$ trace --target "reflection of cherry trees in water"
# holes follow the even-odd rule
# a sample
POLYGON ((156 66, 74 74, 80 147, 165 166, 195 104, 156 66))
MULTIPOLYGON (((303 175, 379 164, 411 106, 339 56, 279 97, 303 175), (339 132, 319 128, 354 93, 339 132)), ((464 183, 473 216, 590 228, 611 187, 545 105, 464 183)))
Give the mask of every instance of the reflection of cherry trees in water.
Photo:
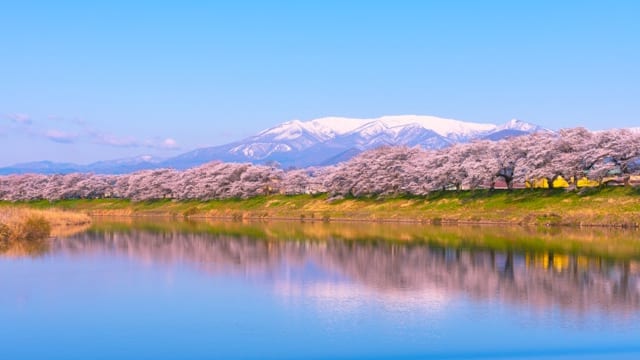
POLYGON ((640 268, 636 262, 612 262, 601 259, 550 253, 529 254, 448 248, 414 244, 346 241, 331 239, 324 241, 280 241, 258 240, 243 236, 209 235, 168 232, 155 233, 133 230, 126 232, 93 232, 55 241, 52 245, 52 251, 73 254, 113 254, 130 257, 138 261, 160 265, 184 263, 214 274, 230 273, 256 279, 283 282, 304 281, 299 277, 289 275, 306 272, 311 264, 318 271, 306 275, 305 282, 319 281, 334 276, 352 281, 373 291, 394 296, 413 296, 416 292, 435 291, 449 295, 462 295, 482 300, 497 300, 543 310, 559 307, 580 313, 596 309, 611 313, 630 313, 640 309, 640 268), (282 269, 288 269, 286 276, 282 269))

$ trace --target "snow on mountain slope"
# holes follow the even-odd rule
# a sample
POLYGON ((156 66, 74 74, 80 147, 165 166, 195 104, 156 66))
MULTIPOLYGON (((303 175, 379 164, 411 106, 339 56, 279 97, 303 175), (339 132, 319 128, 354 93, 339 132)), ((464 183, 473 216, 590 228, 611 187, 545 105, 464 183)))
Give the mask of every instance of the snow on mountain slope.
POLYGON ((407 115, 400 115, 368 119, 360 119, 337 117, 327 117, 304 122, 297 120, 287 122, 270 129, 263 131, 257 135, 242 142, 231 151, 235 153, 243 153, 247 156, 257 158, 263 158, 271 153, 276 152, 303 150, 322 142, 333 141, 340 142, 351 141, 350 146, 367 147, 383 144, 395 145, 412 143, 419 145, 412 137, 424 138, 427 133, 429 138, 442 137, 439 142, 444 144, 468 141, 475 138, 479 138, 501 130, 516 130, 526 132, 534 131, 540 127, 514 119, 503 125, 475 123, 429 116, 407 115), (262 147, 266 151, 259 151, 262 147))
POLYGON ((254 136, 231 144, 215 147, 195 150, 168 161, 166 165, 181 168, 212 160, 261 162, 277 161, 285 165, 306 166, 326 163, 330 157, 338 159, 345 157, 338 154, 351 154, 386 145, 422 146, 424 148, 442 148, 457 143, 486 138, 495 140, 509 136, 516 136, 540 130, 538 126, 514 119, 502 125, 468 122, 431 116, 409 115, 399 115, 365 119, 338 117, 325 117, 304 122, 299 120, 289 121, 261 132, 254 136))
POLYGON ((276 152, 288 152, 292 150, 290 146, 286 144, 276 143, 252 143, 248 145, 243 145, 237 146, 228 151, 232 154, 238 154, 240 151, 245 157, 260 159, 268 156, 276 152))
POLYGON ((451 135, 462 137, 484 132, 488 132, 497 129, 498 125, 474 123, 431 116, 409 115, 398 115, 396 116, 385 116, 377 118, 364 118, 326 117, 304 122, 297 120, 284 123, 276 127, 261 132, 258 136, 277 134, 289 140, 294 139, 303 129, 323 139, 328 139, 354 132, 361 132, 363 128, 370 128, 375 125, 380 129, 400 129, 407 126, 418 125, 427 130, 431 130, 440 135, 446 137, 451 135))
POLYGON ((541 130, 545 130, 543 128, 537 125, 533 124, 517 119, 513 119, 502 125, 496 130, 515 130, 527 132, 533 132, 541 130))
POLYGON ((326 117, 304 122, 297 120, 286 122, 270 129, 265 130, 258 134, 256 138, 268 137, 280 141, 292 141, 305 134, 311 134, 319 140, 323 141, 354 133, 359 133, 365 137, 370 137, 380 133, 398 133, 404 128, 410 126, 418 126, 426 130, 430 130, 443 137, 466 138, 482 133, 487 133, 499 129, 498 125, 466 122, 458 120, 442 118, 431 116, 409 115, 399 115, 397 116, 385 116, 377 118, 364 118, 326 117))
POLYGON ((400 116, 387 116, 372 120, 377 121, 392 127, 403 127, 413 125, 418 125, 427 130, 431 130, 441 136, 445 137, 466 138, 481 133, 489 132, 496 129, 498 125, 490 124, 474 123, 461 121, 452 119, 441 118, 432 116, 404 115, 400 116))
POLYGON ((273 136, 281 140, 289 140, 297 138, 301 134, 305 132, 310 134, 314 134, 319 140, 327 140, 352 131, 365 124, 370 121, 367 119, 359 119, 335 117, 326 117, 304 122, 297 120, 289 121, 272 128, 260 132, 256 137, 269 136, 273 136))

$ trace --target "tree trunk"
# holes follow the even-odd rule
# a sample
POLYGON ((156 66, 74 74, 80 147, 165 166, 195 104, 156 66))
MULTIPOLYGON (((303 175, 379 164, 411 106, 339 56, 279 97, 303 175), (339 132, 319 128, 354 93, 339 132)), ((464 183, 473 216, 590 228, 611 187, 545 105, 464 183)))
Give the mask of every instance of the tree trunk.
POLYGON ((579 187, 578 184, 579 178, 577 174, 574 174, 572 178, 572 183, 574 184, 576 189, 580 188, 579 187))

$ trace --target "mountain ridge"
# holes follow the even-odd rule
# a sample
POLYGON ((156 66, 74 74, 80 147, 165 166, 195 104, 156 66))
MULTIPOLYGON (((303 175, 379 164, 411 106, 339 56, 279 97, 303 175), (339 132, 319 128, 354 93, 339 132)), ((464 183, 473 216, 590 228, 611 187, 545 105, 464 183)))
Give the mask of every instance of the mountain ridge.
POLYGON ((165 167, 184 169, 212 161, 264 163, 278 163, 284 167, 301 167, 330 165, 347 160, 361 152, 381 146, 419 146, 429 149, 439 149, 459 143, 482 139, 497 140, 507 137, 522 135, 538 131, 549 131, 537 125, 514 119, 500 125, 488 123, 479 123, 422 115, 392 115, 373 118, 324 117, 307 121, 291 120, 261 131, 255 135, 241 140, 222 145, 200 148, 163 160, 145 155, 122 159, 95 162, 87 165, 81 165, 43 161, 17 164, 0 169, 0 174, 25 173, 43 173, 47 174, 77 172, 88 172, 110 174, 124 173, 141 170, 165 167))
POLYGON ((308 121, 292 120, 262 131, 256 135, 234 143, 218 146, 197 149, 164 162, 166 166, 180 169, 213 160, 251 162, 256 163, 277 162, 284 166, 302 167, 329 164, 333 162, 328 159, 346 159, 339 154, 348 153, 352 154, 386 145, 420 146, 431 149, 437 149, 460 143, 478 139, 498 140, 505 137, 522 135, 545 129, 537 125, 514 119, 500 125, 485 123, 476 123, 430 116, 410 115, 395 115, 376 118, 357 118, 325 117, 308 121))

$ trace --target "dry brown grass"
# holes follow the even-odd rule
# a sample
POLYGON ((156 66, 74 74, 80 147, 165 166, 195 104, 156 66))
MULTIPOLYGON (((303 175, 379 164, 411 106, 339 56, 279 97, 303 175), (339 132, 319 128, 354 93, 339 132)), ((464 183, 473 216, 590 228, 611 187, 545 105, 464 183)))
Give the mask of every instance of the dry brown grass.
POLYGON ((46 210, 32 209, 21 207, 2 207, 0 210, 0 254, 11 256, 21 256, 40 253, 47 245, 44 241, 50 236, 61 236, 68 235, 85 229, 90 225, 91 221, 90 217, 84 214, 58 210, 46 210))
POLYGON ((29 219, 33 219, 42 218, 48 223, 51 229, 51 235, 56 236, 59 231, 64 231, 66 228, 87 225, 91 223, 91 219, 87 214, 53 209, 48 209, 44 210, 21 207, 0 207, 0 223, 6 224, 10 227, 23 223, 29 219))

